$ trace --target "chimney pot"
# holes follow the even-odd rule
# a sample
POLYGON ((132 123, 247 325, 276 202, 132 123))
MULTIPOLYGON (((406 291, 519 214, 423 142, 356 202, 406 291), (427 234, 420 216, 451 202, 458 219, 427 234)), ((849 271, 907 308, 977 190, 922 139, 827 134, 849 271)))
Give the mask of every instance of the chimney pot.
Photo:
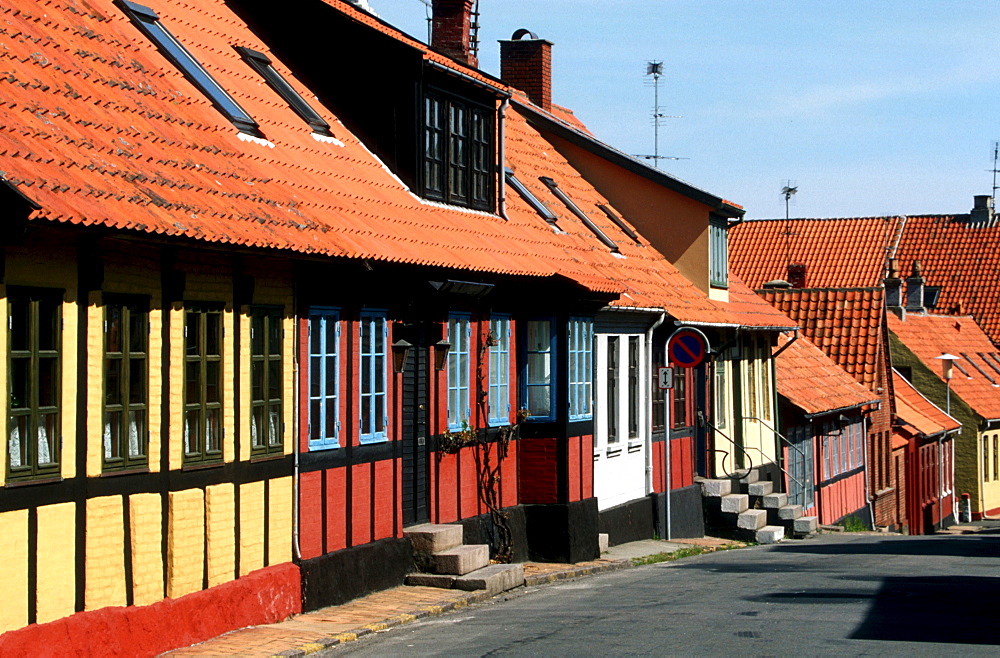
POLYGON ((921 266, 919 261, 914 261, 912 267, 912 272, 910 276, 906 278, 906 310, 910 312, 923 313, 927 311, 924 305, 925 292, 924 289, 925 280, 922 276, 921 271, 921 266))
POLYGON ((794 288, 801 289, 806 287, 806 264, 789 264, 787 267, 787 279, 793 289, 794 288))
POLYGON ((987 227, 993 225, 995 215, 994 210, 994 200, 992 196, 988 195, 974 195, 974 206, 970 212, 968 221, 970 225, 980 227, 987 227))

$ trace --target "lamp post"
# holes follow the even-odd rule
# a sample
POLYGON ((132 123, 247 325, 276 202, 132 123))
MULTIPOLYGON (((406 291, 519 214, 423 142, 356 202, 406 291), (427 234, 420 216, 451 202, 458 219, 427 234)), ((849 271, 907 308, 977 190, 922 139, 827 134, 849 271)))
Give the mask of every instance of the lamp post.
POLYGON ((953 370, 954 362, 960 359, 960 357, 948 353, 945 353, 935 358, 942 361, 942 375, 946 383, 946 413, 950 416, 950 383, 953 376, 953 370))

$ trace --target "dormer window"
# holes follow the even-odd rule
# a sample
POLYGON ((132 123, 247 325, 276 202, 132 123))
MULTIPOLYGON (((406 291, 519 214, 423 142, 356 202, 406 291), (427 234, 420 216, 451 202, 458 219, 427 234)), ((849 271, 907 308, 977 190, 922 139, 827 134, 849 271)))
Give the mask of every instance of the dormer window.
POLYGON ((426 198, 487 211, 493 211, 494 181, 494 134, 492 110, 436 91, 427 91, 424 96, 423 181, 423 194, 426 198))
POLYGON ((728 222, 724 217, 711 216, 709 220, 709 255, 710 285, 714 287, 728 287, 728 222))
POLYGON ((154 43, 164 56, 180 70, 190 82, 200 90, 239 130, 258 137, 262 137, 257 123, 204 68, 200 63, 171 33, 160 21, 154 9, 125 0, 115 0, 117 4, 140 30, 154 43))
POLYGON ((246 62, 264 78, 268 85, 284 99, 288 104, 316 133, 331 136, 329 125, 304 99, 273 66, 271 61, 264 53, 244 47, 236 46, 235 50, 243 57, 246 62))

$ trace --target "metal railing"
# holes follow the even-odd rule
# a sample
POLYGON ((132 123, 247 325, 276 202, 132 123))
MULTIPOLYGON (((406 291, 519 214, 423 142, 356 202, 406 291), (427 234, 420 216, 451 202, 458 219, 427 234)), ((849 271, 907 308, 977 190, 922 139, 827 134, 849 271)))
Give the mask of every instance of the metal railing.
MULTIPOLYGON (((753 459, 747 450, 748 446, 740 445, 725 433, 707 420, 703 420, 704 424, 716 434, 723 437, 734 447, 741 451, 750 464, 748 471, 753 469, 753 459)), ((794 476, 779 463, 765 454, 761 449, 754 446, 748 447, 757 451, 762 456, 761 465, 766 462, 774 465, 788 478, 796 483, 800 488, 805 489, 804 483, 794 476)), ((751 417, 743 420, 756 420, 762 423, 791 448, 797 452, 805 459, 805 453, 772 427, 760 419, 751 417)), ((723 459, 723 467, 727 477, 732 477, 736 475, 725 470, 725 460, 732 455, 724 450, 713 449, 713 452, 719 452, 727 455, 723 459)))

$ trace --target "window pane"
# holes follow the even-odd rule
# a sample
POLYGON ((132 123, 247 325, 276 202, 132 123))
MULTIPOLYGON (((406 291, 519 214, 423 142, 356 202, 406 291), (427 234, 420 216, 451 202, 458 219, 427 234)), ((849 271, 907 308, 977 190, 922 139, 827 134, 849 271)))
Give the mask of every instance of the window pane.
POLYGON ((185 351, 188 356, 197 356, 199 353, 199 334, 201 315, 194 312, 187 312, 185 319, 185 351))
POLYGON ((550 406, 550 389, 546 386, 531 386, 528 390, 528 403, 529 411, 532 416, 549 416, 551 411, 550 406))
POLYGON ((187 404, 195 404, 200 402, 200 397, 201 393, 200 388, 200 362, 195 361, 186 363, 185 386, 185 400, 187 404))
POLYGON ((271 404, 268 408, 269 410, 268 416, 269 422, 269 446, 280 446, 282 443, 282 434, 281 421, 280 406, 271 404))
POLYGON ((324 359, 318 356, 314 356, 310 358, 309 384, 310 397, 316 398, 322 395, 323 375, 323 371, 322 367, 324 359))
POLYGON ((206 409, 206 422, 205 426, 206 436, 206 451, 219 451, 221 443, 221 414, 219 409, 215 408, 206 409))
POLYGON ((281 372, 281 361, 272 359, 268 363, 268 399, 275 400, 281 398, 282 379, 281 372))
POLYGON ((264 400, 264 361, 254 361, 251 365, 251 398, 254 400, 264 400))
POLYGON ((120 447, 118 439, 120 435, 120 411, 109 411, 105 413, 103 434, 104 456, 107 459, 116 459, 120 457, 120 447))
POLYGON ((551 330, 549 321, 529 321, 527 328, 527 345, 529 351, 549 351, 550 343, 551 330))
POLYGON ((337 391, 336 385, 337 379, 337 360, 335 356, 330 356, 325 359, 325 395, 329 396, 336 395, 337 391))
POLYGON ((131 309, 129 316, 129 348, 132 353, 145 353, 147 349, 148 332, 147 319, 147 312, 136 309, 131 309))
POLYGON ((550 384, 550 368, 549 370, 550 355, 545 353, 540 354, 529 354, 527 362, 528 371, 527 374, 527 382, 529 385, 538 384, 550 384))
POLYGON ((57 402, 58 380, 58 359, 54 358, 39 358, 38 363, 39 378, 38 387, 38 405, 41 407, 49 407, 56 406, 57 402))
POLYGON ((272 315, 268 320, 268 354, 275 355, 281 353, 282 329, 281 318, 277 315, 272 315))
POLYGON ((221 401, 221 364, 217 361, 210 361, 205 364, 206 370, 205 403, 216 403, 221 401))
POLYGON ((11 297, 8 299, 10 323, 10 341, 11 349, 17 351, 24 351, 30 349, 29 330, 29 303, 27 299, 19 297, 11 297))
POLYGON ((137 457, 141 456, 145 453, 146 423, 146 410, 130 410, 129 415, 128 440, 128 453, 129 457, 137 457))
POLYGON ((10 364, 11 369, 10 376, 10 410, 27 409, 30 405, 30 359, 26 358, 10 357, 10 364))
POLYGON ((122 322, 122 307, 115 305, 106 306, 106 328, 105 332, 106 340, 106 352, 122 352, 122 345, 121 334, 123 329, 122 322))
POLYGON ((8 438, 8 449, 10 468, 16 468, 29 465, 27 450, 27 438, 29 434, 29 416, 22 415, 9 417, 9 427, 10 435, 8 438))
POLYGON ((251 353, 254 355, 263 355, 265 342, 265 318, 260 315, 253 315, 251 318, 251 353))
POLYGON ((131 358, 129 364, 129 389, 130 387, 129 400, 131 404, 144 404, 146 400, 145 385, 146 387, 146 376, 145 359, 141 358, 131 358))
POLYGON ((200 418, 200 410, 196 409, 185 411, 184 426, 184 443, 185 453, 190 454, 200 452, 199 432, 200 418))
POLYGON ((324 328, 326 324, 321 317, 310 317, 309 326, 310 353, 314 355, 321 353, 322 348, 323 334, 324 328))
POLYGON ((336 418, 337 420, 337 410, 335 402, 329 401, 325 403, 325 426, 324 430, 325 434, 325 438, 331 439, 337 437, 336 418))
POLYGON ((210 356, 217 356, 221 355, 221 313, 212 312, 205 314, 205 327, 206 333, 204 354, 210 356))
POLYGON ((37 462, 39 466, 54 463, 56 458, 56 448, 58 436, 58 432, 56 424, 57 417, 57 413, 47 413, 39 415, 39 423, 37 441, 37 462))
POLYGON ((44 351, 58 350, 59 303, 48 299, 38 301, 38 349, 44 351))
POLYGON ((254 447, 260 447, 265 445, 266 429, 264 423, 265 408, 263 406, 253 407, 251 421, 251 442, 254 447))
POLYGON ((322 401, 318 400, 310 400, 309 440, 316 441, 322 438, 321 416, 320 414, 322 401))
POLYGON ((105 388, 105 405, 117 405, 121 404, 121 380, 122 360, 118 358, 106 359, 105 388))

